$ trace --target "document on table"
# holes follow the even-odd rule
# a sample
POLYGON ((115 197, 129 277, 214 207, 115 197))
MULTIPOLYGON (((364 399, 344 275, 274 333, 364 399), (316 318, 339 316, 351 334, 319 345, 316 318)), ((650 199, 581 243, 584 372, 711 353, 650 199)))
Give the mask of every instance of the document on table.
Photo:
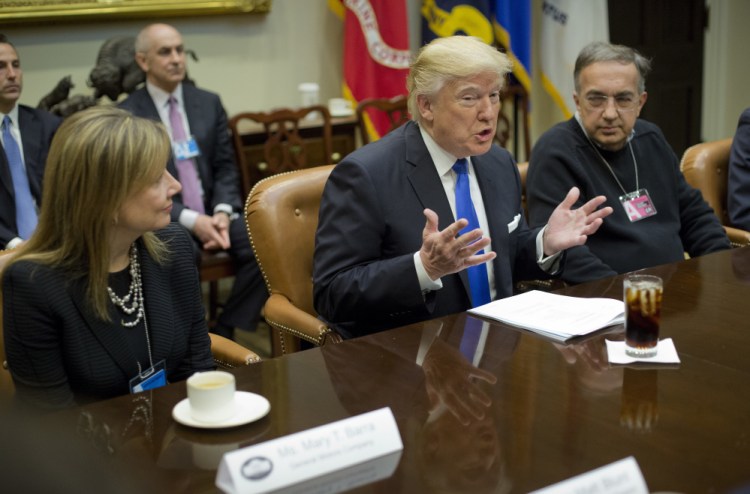
POLYGON ((492 302, 469 310, 470 314, 484 317, 529 330, 562 342, 575 337, 585 335, 603 328, 624 323, 624 301, 608 298, 583 298, 566 296, 535 290, 492 302))

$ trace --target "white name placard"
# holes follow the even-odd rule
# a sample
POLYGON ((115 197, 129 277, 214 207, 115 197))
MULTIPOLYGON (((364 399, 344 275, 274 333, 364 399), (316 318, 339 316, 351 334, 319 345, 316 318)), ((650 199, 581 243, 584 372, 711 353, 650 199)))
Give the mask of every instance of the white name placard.
POLYGON ((650 494, 641 471, 634 457, 631 456, 618 461, 530 493, 531 494, 627 494, 650 494))
MULTIPOLYGON (((371 472, 364 477, 381 476, 389 469, 392 474, 400 457, 391 454, 402 451, 403 446, 395 419, 389 407, 374 411, 227 453, 223 457, 217 473, 216 486, 228 493, 244 492, 264 493, 286 488, 362 464, 371 472), (376 462, 372 461, 390 454, 388 462, 376 462)), ((338 478, 339 483, 347 484, 349 481, 338 478)))

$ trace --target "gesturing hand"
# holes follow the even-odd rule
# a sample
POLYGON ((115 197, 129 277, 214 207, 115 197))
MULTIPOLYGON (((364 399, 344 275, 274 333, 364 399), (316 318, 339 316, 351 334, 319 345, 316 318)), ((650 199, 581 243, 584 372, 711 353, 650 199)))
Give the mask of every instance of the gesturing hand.
POLYGON ((426 271, 432 280, 435 280, 449 274, 453 274, 469 267, 487 262, 495 258, 496 254, 492 252, 476 255, 476 253, 489 245, 491 241, 488 237, 483 237, 480 229, 473 230, 457 237, 458 233, 469 224, 466 219, 460 219, 441 231, 438 230, 438 215, 430 209, 424 209, 426 221, 422 236, 423 242, 420 251, 420 257, 426 271))
POLYGON ((425 381, 427 394, 433 410, 442 403, 448 410, 463 425, 467 425, 474 421, 483 419, 487 410, 492 403, 490 397, 479 387, 479 381, 484 381, 490 384, 495 384, 497 380, 496 376, 485 370, 475 367, 462 355, 460 351, 437 338, 426 354, 422 367, 425 373, 425 381))
POLYGON ((557 206, 549 218, 544 236, 544 253, 548 256, 573 246, 582 245, 586 242, 588 235, 594 234, 602 224, 604 218, 613 212, 612 207, 597 208, 606 201, 606 196, 598 196, 592 199, 576 210, 570 209, 580 196, 580 190, 576 187, 572 187, 562 202, 557 206))

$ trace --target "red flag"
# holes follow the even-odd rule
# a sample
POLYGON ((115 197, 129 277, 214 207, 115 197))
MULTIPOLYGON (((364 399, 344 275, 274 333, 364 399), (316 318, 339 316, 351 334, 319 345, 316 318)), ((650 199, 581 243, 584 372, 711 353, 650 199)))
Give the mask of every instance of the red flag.
MULTIPOLYGON (((356 106, 358 102, 368 98, 389 98, 407 93, 406 82, 410 58, 406 0, 340 0, 344 8, 344 96, 356 106)), ((385 116, 373 112, 365 123, 372 140, 376 140, 388 131, 389 123, 385 116)))

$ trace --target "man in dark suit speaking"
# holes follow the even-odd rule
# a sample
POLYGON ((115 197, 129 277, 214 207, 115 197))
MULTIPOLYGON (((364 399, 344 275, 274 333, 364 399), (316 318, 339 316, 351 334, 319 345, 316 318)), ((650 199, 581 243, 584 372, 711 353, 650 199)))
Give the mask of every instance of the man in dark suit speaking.
POLYGON ((0 249, 13 248, 28 238, 35 229, 37 221, 38 210, 41 205, 41 196, 44 167, 50 143, 55 132, 60 124, 61 119, 45 111, 18 104, 23 85, 23 74, 20 59, 15 48, 5 35, 0 34, 0 141, 2 145, 0 152, 0 249))
POLYGON ((169 172, 181 182, 182 192, 174 197, 172 218, 190 231, 203 248, 211 250, 227 250, 237 263, 237 273, 233 289, 213 332, 232 338, 234 328, 253 330, 267 296, 267 292, 250 244, 243 216, 239 214, 244 206, 239 190, 239 180, 225 112, 218 95, 197 88, 191 84, 183 83, 186 73, 186 58, 182 37, 176 29, 166 24, 153 24, 144 28, 135 39, 135 56, 137 62, 146 75, 146 86, 132 93, 120 106, 139 116, 163 122, 169 131, 173 147, 173 158, 168 165, 169 172))
POLYGON ((493 144, 504 80, 512 65, 508 57, 475 37, 456 36, 436 39, 422 49, 410 69, 407 83, 411 121, 378 141, 353 152, 335 167, 326 185, 321 204, 314 259, 314 302, 317 312, 345 338, 352 337, 460 311, 511 295, 513 280, 547 278, 559 269, 561 250, 584 243, 612 211, 610 207, 597 209, 604 201, 603 196, 593 199, 577 210, 570 209, 580 193, 574 187, 551 216, 547 226, 532 230, 527 226, 521 206, 520 174, 510 153, 493 144))

